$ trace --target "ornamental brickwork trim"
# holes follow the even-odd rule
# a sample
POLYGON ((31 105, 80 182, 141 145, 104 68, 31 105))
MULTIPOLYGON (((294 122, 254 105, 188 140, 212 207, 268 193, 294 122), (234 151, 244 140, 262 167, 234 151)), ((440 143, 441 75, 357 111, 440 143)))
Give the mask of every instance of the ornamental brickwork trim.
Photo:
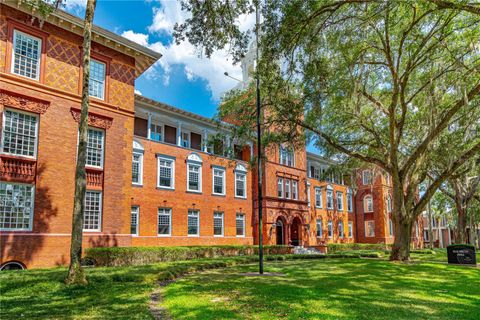
MULTIPOLYGON (((91 113, 89 111, 88 118, 88 125, 91 126, 104 129, 109 129, 111 126, 113 122, 113 118, 112 118, 102 115, 91 113)), ((74 119, 77 123, 80 121, 80 117, 81 111, 80 109, 72 108, 70 109, 71 113, 74 119)))
POLYGON ((50 106, 49 102, 40 101, 17 95, 8 92, 2 91, 0 93, 0 104, 10 107, 34 113, 40 114, 44 114, 50 106))

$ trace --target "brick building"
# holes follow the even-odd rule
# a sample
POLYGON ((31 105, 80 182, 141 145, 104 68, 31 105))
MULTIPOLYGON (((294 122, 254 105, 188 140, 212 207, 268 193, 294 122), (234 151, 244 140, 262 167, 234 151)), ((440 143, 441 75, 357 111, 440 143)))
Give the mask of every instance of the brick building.
MULTIPOLYGON (((157 60, 161 55, 95 25, 92 38, 92 51, 87 169, 87 190, 84 217, 84 247, 101 246, 161 246, 227 244, 251 244, 258 243, 255 194, 257 176, 248 168, 254 147, 249 143, 243 144, 228 137, 228 126, 220 127, 210 119, 134 94, 134 80, 157 60), (224 139, 214 138, 221 132, 224 139)), ((0 4, 0 106, 1 128, 0 135, 0 262, 1 266, 44 267, 67 264, 69 257, 78 125, 81 96, 81 70, 82 20, 59 10, 49 15, 43 23, 33 18, 27 6, 7 3, 0 4)), ((324 175, 331 162, 302 148, 282 144, 266 150, 268 160, 264 164, 263 192, 264 196, 264 243, 313 246, 342 242, 391 242, 384 213, 387 186, 374 184, 354 192, 344 182, 342 177, 324 175), (361 212, 363 198, 372 194, 373 212, 361 212)))

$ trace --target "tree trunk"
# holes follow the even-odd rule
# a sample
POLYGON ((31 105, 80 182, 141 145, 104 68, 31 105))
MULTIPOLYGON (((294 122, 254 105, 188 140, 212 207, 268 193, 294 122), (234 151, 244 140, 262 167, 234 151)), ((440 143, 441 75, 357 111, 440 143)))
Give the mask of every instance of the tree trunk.
POLYGON ((395 222, 395 237, 390 257, 390 260, 395 261, 408 261, 410 258, 411 236, 412 230, 412 222, 407 218, 395 222))
POLYGON ((430 249, 434 249, 433 236, 433 223, 432 218, 433 220, 431 209, 431 203, 429 200, 428 205, 428 222, 429 226, 428 232, 429 240, 429 245, 430 249))
POLYGON ((88 0, 86 8, 84 26, 83 53, 83 69, 81 114, 79 124, 79 137, 78 152, 75 176, 75 185, 74 204, 72 222, 71 249, 70 250, 70 265, 67 277, 64 281, 68 284, 87 284, 87 280, 83 269, 81 265, 82 248, 83 228, 84 219, 83 215, 85 194, 86 190, 86 174, 85 169, 87 148, 88 122, 89 96, 90 62, 91 40, 91 33, 95 8, 96 4, 96 0, 88 0))
POLYGON ((470 217, 470 225, 469 223, 470 232, 469 243, 475 246, 475 233, 476 233, 474 221, 473 212, 471 212, 470 217))
POLYGON ((455 231, 455 243, 460 244, 464 244, 467 239, 467 214, 466 209, 460 199, 456 199, 455 204, 456 204, 457 214, 457 225, 455 231))

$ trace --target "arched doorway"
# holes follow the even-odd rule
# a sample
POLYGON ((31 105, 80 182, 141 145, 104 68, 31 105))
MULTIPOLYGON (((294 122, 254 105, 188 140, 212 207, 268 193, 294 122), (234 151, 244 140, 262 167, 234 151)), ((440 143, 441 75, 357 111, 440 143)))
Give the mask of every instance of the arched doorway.
POLYGON ((290 227, 290 234, 291 244, 294 246, 298 246, 300 245, 301 235, 300 236, 301 228, 301 220, 297 217, 295 217, 292 222, 291 226, 290 227))
POLYGON ((284 245, 285 243, 284 226, 283 222, 281 218, 278 218, 276 222, 276 230, 275 228, 276 234, 276 244, 279 245, 284 245))

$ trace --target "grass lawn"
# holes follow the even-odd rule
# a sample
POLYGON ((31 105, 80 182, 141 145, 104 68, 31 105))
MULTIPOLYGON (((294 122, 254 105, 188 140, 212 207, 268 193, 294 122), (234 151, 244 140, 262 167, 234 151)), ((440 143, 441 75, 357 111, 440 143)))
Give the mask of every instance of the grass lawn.
POLYGON ((168 309, 173 319, 466 319, 480 319, 480 269, 425 262, 402 264, 366 259, 323 260, 275 262, 267 264, 267 271, 285 273, 286 277, 251 277, 239 276, 241 272, 256 271, 256 266, 239 266, 223 270, 214 270, 188 276, 164 288, 162 305, 168 309))
MULTIPOLYGON (((232 267, 187 276, 162 289, 165 299, 163 304, 176 319, 203 319, 246 318, 257 319, 288 318, 382 318, 477 319, 480 312, 480 269, 450 266, 444 264, 420 262, 407 265, 390 263, 386 261, 363 259, 326 259, 322 260, 299 260, 283 262, 266 262, 268 271, 284 272, 288 276, 280 278, 247 278, 238 276, 239 272, 256 270, 254 265, 232 267)), ((213 260, 161 263, 147 266, 99 268, 86 269, 90 284, 86 287, 68 287, 62 283, 67 269, 61 268, 0 273, 0 319, 152 319, 148 306, 150 294, 157 288, 157 281, 179 270, 212 263, 213 260)), ((415 259, 433 259, 432 255, 415 255, 415 259)), ((434 258, 445 261, 443 253, 434 258)), ((223 262, 235 260, 227 257, 223 262)))

